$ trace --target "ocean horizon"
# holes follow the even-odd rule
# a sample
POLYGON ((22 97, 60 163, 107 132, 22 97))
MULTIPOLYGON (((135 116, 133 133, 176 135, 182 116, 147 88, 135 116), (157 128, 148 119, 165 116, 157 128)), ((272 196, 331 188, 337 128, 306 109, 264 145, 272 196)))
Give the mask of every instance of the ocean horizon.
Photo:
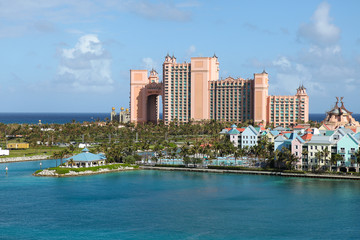
MULTIPOLYGON (((70 113, 72 112, 67 113, 61 112, 57 113, 53 112, 49 113, 33 112, 34 113, 26 112, 16 112, 12 113, 8 112, 0 113, 0 123, 11 124, 11 123, 26 124, 38 124, 40 119, 43 124, 61 124, 70 123, 74 121, 82 123, 85 122, 93 122, 98 120, 103 121, 110 118, 110 113, 70 113)), ((319 122, 323 121, 326 115, 325 113, 309 113, 309 119, 313 121, 319 122)), ((353 117, 358 121, 360 121, 360 114, 353 114, 353 117)), ((162 114, 160 112, 160 118, 162 118, 162 114)))

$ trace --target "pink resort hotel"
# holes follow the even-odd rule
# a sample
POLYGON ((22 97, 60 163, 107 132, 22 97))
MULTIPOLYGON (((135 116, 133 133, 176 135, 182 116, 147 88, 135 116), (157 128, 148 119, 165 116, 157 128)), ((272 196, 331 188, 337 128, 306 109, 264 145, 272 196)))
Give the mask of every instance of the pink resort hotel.
POLYGON ((309 113, 309 98, 303 85, 299 87, 295 95, 291 96, 268 96, 268 72, 255 73, 253 79, 231 78, 219 79, 219 64, 217 56, 209 57, 192 57, 190 63, 177 63, 175 57, 167 55, 163 64, 163 81, 159 82, 158 73, 153 69, 149 75, 147 70, 130 70, 130 116, 131 122, 142 123, 150 121, 156 123, 159 119, 159 96, 162 95, 163 120, 166 125, 175 120, 179 122, 210 120, 242 122, 248 120, 252 120, 257 123, 271 124, 286 127, 297 122, 307 122, 309 113))

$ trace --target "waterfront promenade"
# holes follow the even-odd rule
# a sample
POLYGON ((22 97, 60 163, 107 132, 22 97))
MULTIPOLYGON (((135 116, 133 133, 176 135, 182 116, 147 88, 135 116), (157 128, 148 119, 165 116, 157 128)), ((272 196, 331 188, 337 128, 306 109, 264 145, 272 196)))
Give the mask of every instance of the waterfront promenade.
POLYGON ((0 163, 17 162, 31 161, 44 160, 49 160, 49 156, 45 155, 33 155, 35 156, 21 157, 14 157, 4 158, 0 158, 0 163))
POLYGON ((167 167, 162 167, 144 166, 140 166, 141 169, 148 170, 152 170, 175 171, 193 172, 216 173, 226 173, 239 174, 262 175, 274 176, 287 177, 292 177, 311 178, 334 179, 360 180, 360 176, 346 175, 337 175, 325 174, 303 173, 289 173, 285 172, 265 171, 240 170, 220 169, 197 168, 189 168, 167 167))

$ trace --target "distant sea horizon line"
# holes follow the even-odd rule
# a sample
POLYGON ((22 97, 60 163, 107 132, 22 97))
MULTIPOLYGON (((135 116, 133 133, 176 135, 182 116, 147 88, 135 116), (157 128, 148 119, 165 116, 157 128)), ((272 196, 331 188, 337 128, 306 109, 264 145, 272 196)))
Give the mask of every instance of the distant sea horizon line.
MULTIPOLYGON (((38 124, 40 119, 42 124, 62 124, 69 123, 74 121, 82 123, 85 122, 93 122, 98 120, 103 121, 110 118, 110 112, 0 112, 0 123, 11 124, 11 123, 26 124, 38 124)), ((326 113, 309 113, 309 120, 319 122, 323 121, 326 117, 326 113)), ((354 113, 351 115, 356 119, 354 120, 360 121, 360 114, 354 113)), ((162 119, 162 113, 160 113, 160 119, 162 119)))

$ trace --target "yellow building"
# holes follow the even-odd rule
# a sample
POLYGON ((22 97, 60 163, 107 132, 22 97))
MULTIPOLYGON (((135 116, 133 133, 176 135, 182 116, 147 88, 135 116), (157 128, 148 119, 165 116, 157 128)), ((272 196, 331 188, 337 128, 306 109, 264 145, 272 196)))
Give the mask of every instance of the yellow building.
POLYGON ((8 149, 28 149, 29 147, 29 143, 8 143, 7 146, 8 149))

